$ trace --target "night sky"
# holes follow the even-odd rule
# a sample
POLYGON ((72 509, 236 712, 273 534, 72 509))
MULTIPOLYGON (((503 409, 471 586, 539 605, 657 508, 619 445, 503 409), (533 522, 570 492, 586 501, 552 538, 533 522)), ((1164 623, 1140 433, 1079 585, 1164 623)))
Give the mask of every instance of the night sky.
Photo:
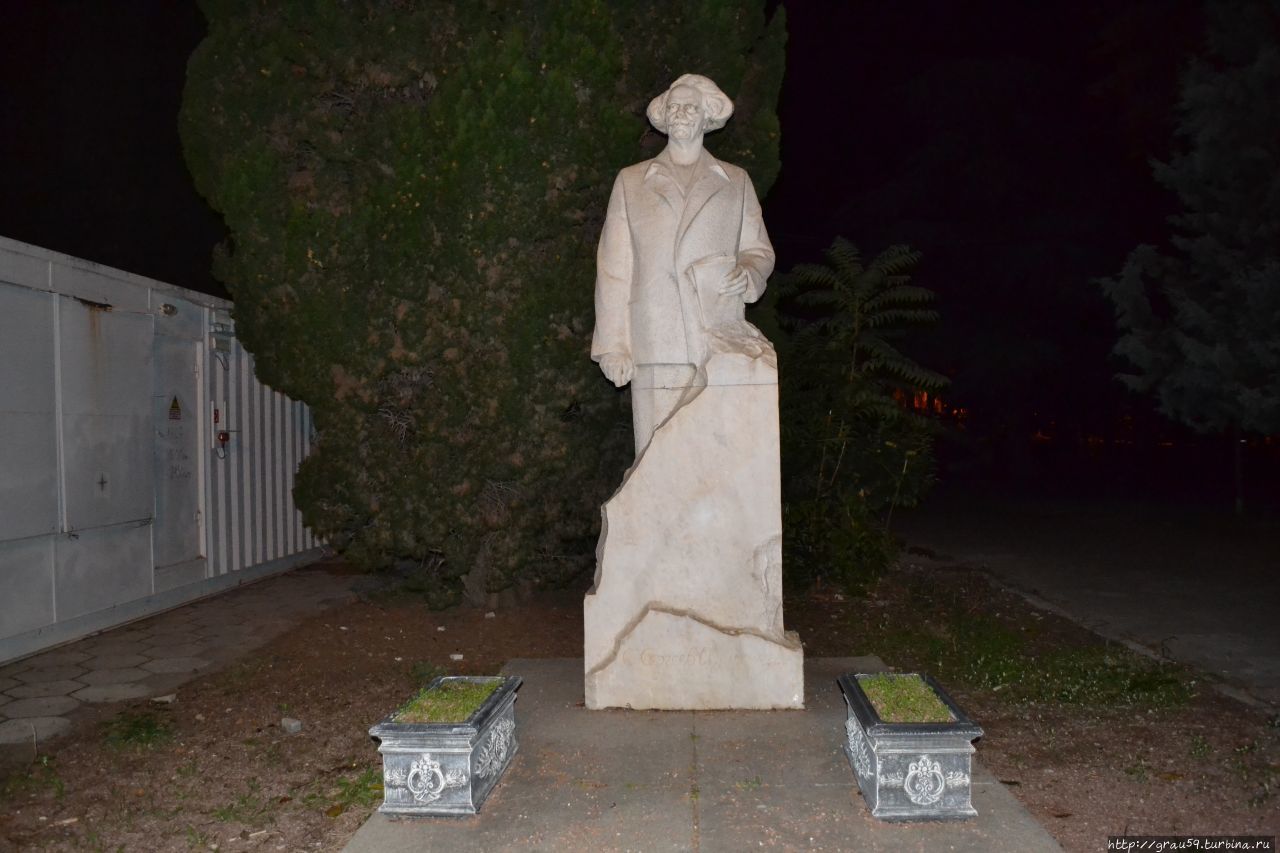
POLYGON ((55 1, 7 4, 0 56, 0 194, 0 234, 203 292, 227 295, 209 272, 211 249, 224 236, 221 220, 194 190, 182 156, 177 119, 185 77, 186 59, 205 34, 205 20, 193 2, 104 3, 55 1))
MULTIPOLYGON (((925 253, 916 281, 938 292, 942 323, 913 350, 920 360, 953 376, 952 399, 1014 434, 1065 421, 1077 435, 1111 429, 1120 410, 1136 405, 1110 377, 1118 367, 1107 354, 1116 337, 1110 309, 1092 279, 1116 273, 1138 242, 1164 242, 1175 200, 1152 181, 1148 158, 1166 156, 1171 144, 1179 71, 1204 42, 1199 2, 1086 0, 1070 4, 1027 2, 795 2, 787 3, 790 37, 782 104, 782 176, 763 206, 783 271, 798 261, 818 260, 835 235, 844 235, 871 256, 892 243, 906 242, 925 253)), ((176 125, 187 56, 203 36, 204 21, 192 2, 140 4, 73 2, 10 4, 1 59, 0 234, 203 291, 224 294, 208 272, 210 250, 223 234, 220 220, 193 191, 182 157, 176 125)))
POLYGON ((1118 273, 1129 251, 1142 242, 1164 243, 1176 200, 1152 180, 1149 158, 1167 156, 1172 142, 1180 71, 1204 42, 1199 3, 1098 1, 1068 4, 989 2, 793 4, 781 116, 784 138, 782 178, 766 203, 766 215, 780 255, 779 269, 818 256, 836 233, 849 238, 869 257, 893 243, 908 243, 924 253, 916 281, 937 292, 942 321, 911 349, 919 360, 953 377, 948 397, 984 421, 987 435, 1006 434, 1021 442, 1038 430, 1075 442, 1091 434, 1114 438, 1119 418, 1131 413, 1163 428, 1147 400, 1136 399, 1111 378, 1121 366, 1108 356, 1116 337, 1112 309, 1093 280, 1118 273))

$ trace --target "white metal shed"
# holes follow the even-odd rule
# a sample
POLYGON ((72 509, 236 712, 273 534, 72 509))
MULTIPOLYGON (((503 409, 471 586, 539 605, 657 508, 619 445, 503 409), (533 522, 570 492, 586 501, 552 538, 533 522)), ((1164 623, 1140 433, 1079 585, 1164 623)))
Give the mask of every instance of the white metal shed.
POLYGON ((0 663, 304 563, 321 555, 320 542, 303 526, 292 497, 293 477, 311 442, 310 410, 255 380, 251 357, 235 340, 228 301, 0 237, 0 663))

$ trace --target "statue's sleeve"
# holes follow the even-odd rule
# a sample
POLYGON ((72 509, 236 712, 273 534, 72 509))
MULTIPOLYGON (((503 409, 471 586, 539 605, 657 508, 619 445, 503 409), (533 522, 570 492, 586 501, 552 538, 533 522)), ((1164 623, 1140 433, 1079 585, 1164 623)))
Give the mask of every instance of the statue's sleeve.
POLYGON ((744 177, 745 181, 741 232, 739 236, 738 264, 748 271, 749 283, 743 299, 749 303, 757 301, 765 290, 766 282, 774 267, 775 255, 764 224, 761 207, 749 177, 744 177))
POLYGON ((620 173, 613 186, 597 252, 597 275, 595 289, 595 324, 591 353, 594 362, 609 353, 631 354, 629 308, 633 271, 633 251, 622 177, 620 173))

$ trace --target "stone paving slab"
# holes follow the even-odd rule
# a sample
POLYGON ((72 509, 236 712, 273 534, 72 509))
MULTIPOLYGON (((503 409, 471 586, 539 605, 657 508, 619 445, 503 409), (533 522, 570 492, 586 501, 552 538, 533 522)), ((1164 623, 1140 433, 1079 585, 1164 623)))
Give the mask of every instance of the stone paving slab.
POLYGON ((143 669, 153 673, 169 673, 194 672, 210 665, 211 661, 203 658, 185 657, 160 657, 143 665, 143 669))
POLYGON ((84 687, 71 694, 77 700, 87 703, 101 703, 121 701, 147 697, 160 692, 150 684, 134 683, 123 683, 84 687))
POLYGON ((91 686, 110 684, 135 682, 144 679, 149 674, 147 670, 134 667, 120 668, 94 669, 76 679, 86 685, 91 686))
POLYGON ((92 719, 91 709, 111 703, 171 693, 182 684, 215 667, 239 659, 303 619, 355 598, 351 577, 328 572, 315 565, 258 581, 144 620, 0 666, 0 757, 68 731, 76 721, 92 719))
POLYGON ((81 682, 72 680, 30 683, 9 688, 6 692, 8 696, 14 699, 41 698, 52 696, 62 696, 70 694, 80 689, 84 686, 81 682))
POLYGON ((192 633, 187 631, 165 633, 152 635, 147 638, 145 653, 154 654, 158 651, 162 654, 171 647, 192 643, 192 633))
POLYGON ((376 812, 346 845, 347 853, 405 853, 424 850, 477 851, 740 851, 748 849, 910 851, 1058 851, 1059 845, 1013 796, 975 761, 973 799, 980 816, 968 821, 894 825, 871 818, 843 752, 845 705, 834 679, 841 673, 884 669, 876 657, 806 660, 806 711, 663 712, 589 711, 583 705, 582 660, 513 660, 503 671, 525 678, 516 703, 520 750, 479 816, 393 820, 376 812))
POLYGON ((178 658, 199 658, 212 644, 205 642, 187 642, 166 647, 162 647, 148 650, 150 654, 157 657, 178 658))
POLYGON ((27 670, 19 673, 15 676, 18 681, 29 683, 49 682, 74 679, 84 675, 87 671, 79 666, 67 665, 63 666, 53 666, 27 670))
POLYGON ((72 722, 67 717, 53 717, 11 719, 0 722, 0 744, 28 745, 45 740, 71 730, 72 722))
MULTIPOLYGON (((143 654, 148 644, 138 635, 134 635, 138 639, 128 639, 116 638, 108 639, 90 638, 81 642, 85 643, 85 650, 96 656, 129 655, 143 654)), ((108 634, 99 636, 109 636, 110 632, 108 634)))
POLYGON ((89 654, 79 651, 61 649, 43 653, 27 658, 23 663, 29 668, 39 668, 79 664, 89 658, 89 654))
POLYGON ((4 714, 11 719, 60 716, 78 707, 79 701, 68 696, 51 696, 39 698, 16 699, 4 707, 4 714))
POLYGON ((86 660, 84 666, 89 669, 98 670, 121 669, 137 667, 149 661, 149 657, 138 654, 104 654, 86 660))

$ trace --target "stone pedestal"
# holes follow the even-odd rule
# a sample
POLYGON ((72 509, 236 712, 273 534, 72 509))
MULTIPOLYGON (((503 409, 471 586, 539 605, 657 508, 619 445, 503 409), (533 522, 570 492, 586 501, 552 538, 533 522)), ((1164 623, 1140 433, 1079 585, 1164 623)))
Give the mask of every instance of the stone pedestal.
POLYGON ((712 353, 672 415, 660 425, 613 497, 604 505, 595 584, 585 599, 585 697, 587 707, 682 710, 803 708, 803 656, 798 636, 783 629, 781 562, 781 516, 776 362, 771 347, 761 339, 757 347, 712 353))

